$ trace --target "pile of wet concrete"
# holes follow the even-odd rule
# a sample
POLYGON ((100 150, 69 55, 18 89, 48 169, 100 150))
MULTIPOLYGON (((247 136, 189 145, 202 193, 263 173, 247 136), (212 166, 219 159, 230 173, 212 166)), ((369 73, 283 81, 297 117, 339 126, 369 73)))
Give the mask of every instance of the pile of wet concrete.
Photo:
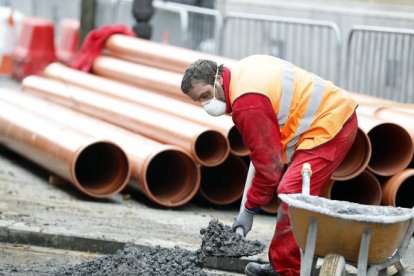
POLYGON ((260 242, 256 240, 252 241, 245 239, 239 235, 233 232, 230 226, 225 225, 221 223, 217 220, 212 220, 207 227, 200 230, 202 237, 201 251, 207 256, 232 257, 238 258, 246 256, 252 256, 263 252, 265 246, 260 242))
POLYGON ((251 256, 259 253, 263 251, 265 247, 262 243, 245 239, 233 232, 231 228, 214 219, 210 221, 208 226, 199 230, 202 237, 202 242, 199 250, 193 251, 188 250, 178 247, 168 248, 154 247, 149 250, 145 250, 133 244, 126 244, 124 248, 113 254, 104 255, 91 261, 87 261, 72 265, 56 266, 48 265, 37 266, 34 264, 23 266, 12 265, 4 267, 0 275, 9 275, 13 274, 26 275, 86 275, 98 276, 105 275, 208 275, 203 269, 206 257, 212 256, 223 257, 236 257, 251 256))

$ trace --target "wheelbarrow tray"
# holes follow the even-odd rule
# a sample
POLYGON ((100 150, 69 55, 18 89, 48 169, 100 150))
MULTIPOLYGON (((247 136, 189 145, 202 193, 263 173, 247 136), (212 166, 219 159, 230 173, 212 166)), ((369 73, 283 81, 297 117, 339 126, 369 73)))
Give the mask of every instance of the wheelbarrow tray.
POLYGON ((372 206, 342 201, 331 200, 319 197, 300 194, 279 194, 280 199, 288 204, 291 221, 291 225, 294 236, 300 248, 305 250, 307 241, 308 228, 312 220, 316 220, 317 228, 317 232, 315 250, 315 255, 320 256, 325 256, 331 253, 336 253, 341 255, 349 262, 357 262, 360 248, 361 236, 365 231, 371 231, 371 240, 368 255, 368 263, 373 264, 377 264, 382 263, 393 255, 396 250, 400 245, 408 229, 411 218, 414 217, 414 210, 405 208, 400 208, 381 206, 372 206))

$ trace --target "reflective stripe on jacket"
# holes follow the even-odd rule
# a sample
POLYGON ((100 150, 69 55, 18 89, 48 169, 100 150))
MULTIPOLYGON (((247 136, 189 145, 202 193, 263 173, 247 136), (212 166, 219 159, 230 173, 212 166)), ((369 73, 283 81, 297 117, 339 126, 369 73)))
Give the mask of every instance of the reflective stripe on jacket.
POLYGON ((243 59, 234 65, 231 71, 231 77, 229 93, 231 105, 239 97, 247 93, 256 93, 264 95, 269 98, 280 125, 283 160, 288 163, 296 149, 312 149, 332 139, 340 130, 353 113, 357 105, 346 92, 329 82, 286 61, 275 57, 263 55, 254 55, 243 59))

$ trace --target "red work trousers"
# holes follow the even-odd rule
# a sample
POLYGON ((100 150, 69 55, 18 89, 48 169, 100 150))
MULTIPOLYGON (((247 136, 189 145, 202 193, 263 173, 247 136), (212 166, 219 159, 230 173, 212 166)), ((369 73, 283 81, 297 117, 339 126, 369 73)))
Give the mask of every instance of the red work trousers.
MULTIPOLYGON (((356 136, 358 125, 356 113, 354 114, 339 133, 331 140, 325 144, 316 148, 309 150, 298 150, 294 155, 291 163, 284 174, 277 188, 277 193, 282 194, 301 193, 302 189, 302 177, 301 172, 303 164, 307 162, 311 164, 312 174, 310 184, 310 195, 320 195, 323 186, 329 182, 331 176, 335 170, 343 160, 351 147, 356 136)), ((275 232, 269 248, 269 260, 275 270, 281 275, 289 275, 291 276, 300 274, 300 251, 294 237, 291 229, 290 218, 287 205, 283 202, 279 209, 275 232)))

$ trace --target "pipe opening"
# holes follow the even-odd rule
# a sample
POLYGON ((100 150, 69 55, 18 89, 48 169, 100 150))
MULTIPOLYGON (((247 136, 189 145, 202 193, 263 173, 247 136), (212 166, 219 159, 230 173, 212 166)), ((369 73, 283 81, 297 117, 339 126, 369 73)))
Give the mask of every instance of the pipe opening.
POLYGON ((413 208, 414 206, 414 174, 403 181, 401 185, 399 187, 396 196, 395 201, 395 205, 398 207, 413 208))
POLYGON ((195 145, 195 153, 201 165, 208 166, 215 166, 221 163, 225 160, 229 153, 229 145, 227 139, 222 134, 218 132, 213 130, 209 130, 204 132, 198 136, 195 145))
POLYGON ((371 156, 371 144, 369 138, 365 133, 365 132, 358 128, 357 134, 355 139, 350 149, 345 158, 333 174, 332 178, 336 180, 347 180, 355 177, 364 171, 367 166, 371 156))
POLYGON ((238 156, 245 156, 249 154, 249 150, 245 144, 244 143, 242 137, 237 129, 234 125, 230 130, 228 134, 228 139, 230 144, 230 148, 232 153, 238 156))
POLYGON ((175 150, 167 150, 157 154, 149 163, 146 175, 146 185, 153 200, 163 206, 172 207, 183 205, 192 199, 197 192, 199 185, 199 173, 194 161, 189 156, 182 152, 175 150))
POLYGON ((126 185, 130 175, 129 161, 126 155, 122 149, 114 144, 106 142, 98 142, 88 146, 81 151, 75 162, 75 178, 85 192, 91 196, 102 197, 106 197, 118 192, 126 185))
POLYGON ((375 173, 382 176, 390 176, 399 172, 406 168, 409 164, 413 155, 413 142, 408 132, 400 126, 392 123, 384 123, 373 128, 368 134, 371 141, 372 149, 372 155, 369 164, 369 168, 375 173))
POLYGON ((244 185, 246 180, 248 168, 242 158, 230 154, 229 157, 220 165, 213 167, 202 167, 201 172, 201 181, 200 194, 208 201, 214 204, 223 205, 230 204, 240 199, 243 193, 244 185))
POLYGON ((378 205, 381 203, 382 193, 381 187, 379 182, 377 178, 371 173, 365 170, 363 173, 352 179, 344 181, 337 181, 333 182, 330 192, 329 198, 335 200, 339 200, 352 202, 361 204, 370 205, 378 205))

